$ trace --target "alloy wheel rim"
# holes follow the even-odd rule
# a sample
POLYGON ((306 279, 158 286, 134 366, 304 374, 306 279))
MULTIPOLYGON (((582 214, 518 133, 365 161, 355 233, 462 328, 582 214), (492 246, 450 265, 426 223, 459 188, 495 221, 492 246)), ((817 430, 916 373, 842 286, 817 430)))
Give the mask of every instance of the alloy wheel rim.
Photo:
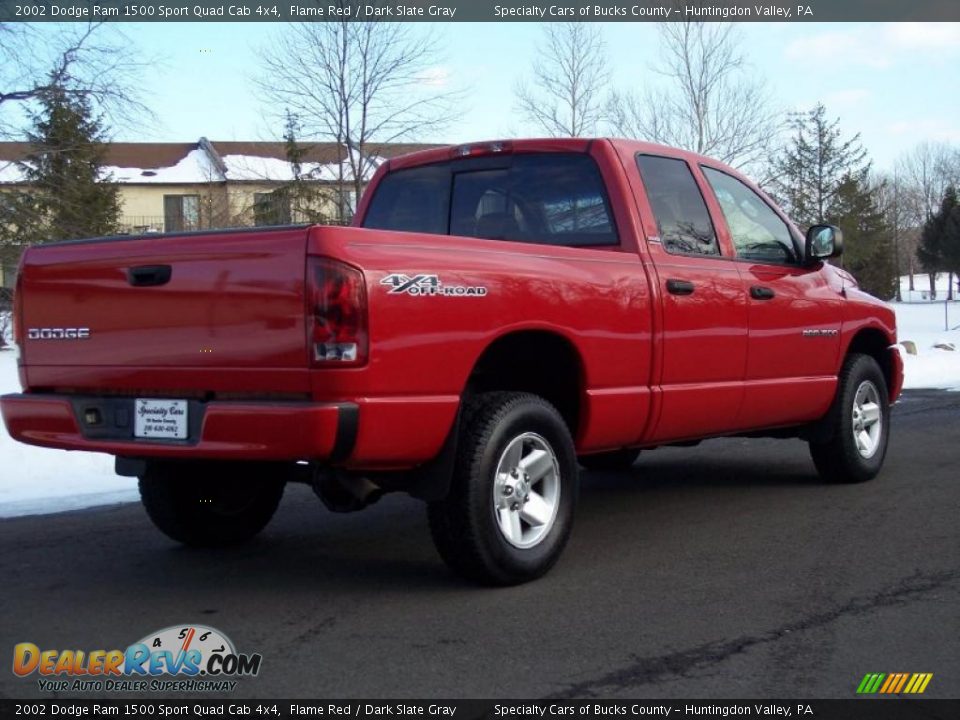
POLYGON ((556 519, 560 496, 560 471, 556 455, 548 442, 539 434, 528 432, 520 435, 511 440, 501 455, 496 470, 493 488, 493 509, 497 526, 504 539, 512 546, 522 549, 533 548, 547 537, 556 519))
POLYGON ((855 445, 859 454, 865 459, 869 459, 875 455, 880 445, 883 427, 882 411, 879 392, 873 381, 865 380, 859 386, 855 394, 852 411, 852 429, 855 445))

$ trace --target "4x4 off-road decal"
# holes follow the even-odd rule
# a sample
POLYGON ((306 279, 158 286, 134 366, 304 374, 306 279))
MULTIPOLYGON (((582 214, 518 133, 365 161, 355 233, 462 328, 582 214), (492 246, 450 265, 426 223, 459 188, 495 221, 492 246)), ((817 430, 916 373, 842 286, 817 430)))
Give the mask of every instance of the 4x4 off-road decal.
POLYGON ((451 285, 443 283, 437 274, 419 274, 411 276, 399 273, 392 273, 381 279, 380 284, 390 286, 389 294, 405 294, 413 296, 432 297, 440 296, 447 297, 478 297, 485 296, 489 290, 484 286, 451 285))

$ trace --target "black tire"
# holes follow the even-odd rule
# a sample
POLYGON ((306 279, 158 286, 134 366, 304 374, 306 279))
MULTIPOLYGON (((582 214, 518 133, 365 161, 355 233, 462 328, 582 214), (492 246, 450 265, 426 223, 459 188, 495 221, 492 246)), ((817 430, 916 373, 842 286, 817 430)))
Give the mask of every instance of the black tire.
MULTIPOLYGON (((573 441, 564 420, 550 403, 530 393, 492 392, 479 395, 467 401, 464 407, 455 465, 450 490, 446 499, 429 503, 428 514, 432 537, 440 555, 450 568, 467 579, 490 585, 512 585, 532 580, 546 573, 558 559, 571 532, 579 487, 578 470, 573 441), (498 465, 507 459, 506 449, 519 442, 521 455, 530 448, 551 451, 553 458, 543 482, 558 490, 553 503, 552 521, 543 523, 539 529, 529 524, 520 532, 540 536, 531 547, 515 547, 501 530, 499 518, 510 512, 510 508, 497 509, 495 504, 502 496, 509 497, 503 485, 506 473, 497 478, 498 465)), ((547 486, 533 479, 522 504, 525 508, 530 495, 547 494, 547 486)), ((519 498, 525 490, 520 486, 515 497, 519 498)), ((518 519, 515 524, 520 529, 525 522, 518 519)))
POLYGON ((637 449, 630 449, 626 448, 617 450, 578 457, 580 465, 588 470, 601 471, 620 471, 630 469, 638 458, 641 451, 637 449))
POLYGON ((284 473, 275 466, 253 463, 193 462, 189 463, 149 462, 145 474, 138 480, 141 499, 148 515, 155 525, 170 538, 190 546, 205 547, 222 546, 240 543, 253 537, 267 525, 278 507, 285 485, 284 473))
POLYGON ((839 376, 837 392, 833 404, 824 419, 823 436, 830 439, 810 441, 810 452, 819 475, 825 480, 834 483, 856 483, 870 480, 878 474, 884 462, 889 436, 889 395, 883 372, 874 358, 861 354, 851 354, 846 359, 839 376), (880 425, 874 451, 868 457, 861 451, 854 433, 854 404, 859 391, 871 392, 868 385, 874 388, 879 409, 880 425))

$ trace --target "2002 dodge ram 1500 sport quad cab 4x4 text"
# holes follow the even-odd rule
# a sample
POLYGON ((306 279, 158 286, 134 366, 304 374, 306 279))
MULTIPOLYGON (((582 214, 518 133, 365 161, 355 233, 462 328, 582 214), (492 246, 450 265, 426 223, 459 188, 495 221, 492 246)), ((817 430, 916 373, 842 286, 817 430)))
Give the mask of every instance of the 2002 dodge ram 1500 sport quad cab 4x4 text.
POLYGON ((362 199, 352 227, 302 226, 68 241, 29 248, 20 265, 14 309, 22 393, 2 397, 2 415, 12 437, 35 445, 114 454, 118 474, 138 477, 143 504, 154 523, 171 538, 191 545, 217 545, 249 539, 269 522, 289 481, 308 482, 331 510, 358 510, 388 491, 404 491, 427 502, 430 529, 441 557, 457 572, 476 581, 504 585, 539 577, 556 561, 571 532, 578 492, 578 463, 588 468, 628 468, 642 449, 724 435, 798 437, 808 441, 815 468, 828 482, 862 482, 878 474, 888 445, 889 407, 901 391, 903 370, 892 309, 859 289, 851 275, 824 261, 843 250, 838 228, 815 225, 803 236, 763 192, 729 167, 690 153, 631 140, 510 140, 429 150, 383 162, 362 199))

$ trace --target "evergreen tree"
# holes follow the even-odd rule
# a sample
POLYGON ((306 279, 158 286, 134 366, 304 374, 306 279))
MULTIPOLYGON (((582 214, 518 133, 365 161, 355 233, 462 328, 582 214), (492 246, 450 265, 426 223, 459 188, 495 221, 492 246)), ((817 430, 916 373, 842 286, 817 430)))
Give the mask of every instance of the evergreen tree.
POLYGON ((295 115, 287 108, 286 113, 285 132, 284 136, 286 157, 292 168, 294 182, 300 182, 302 179, 302 162, 307 150, 298 144, 297 135, 299 131, 299 123, 295 115))
POLYGON ((272 191, 268 194, 258 195, 254 207, 255 220, 258 225, 276 225, 287 224, 301 218, 298 211, 299 191, 303 184, 302 163, 306 150, 299 145, 296 138, 298 124, 294 115, 287 108, 285 125, 284 140, 285 156, 290 165, 292 173, 292 181, 272 191))
POLYGON ((99 119, 94 116, 87 98, 66 92, 63 87, 53 84, 39 92, 40 110, 33 116, 33 128, 27 135, 32 148, 23 162, 18 163, 21 173, 30 189, 13 197, 4 207, 0 221, 9 227, 13 243, 24 244, 103 235, 117 233, 120 209, 118 189, 110 177, 104 177, 102 171, 105 148, 105 134, 99 119))
POLYGON ((960 202, 955 188, 951 186, 947 188, 938 211, 924 223, 917 254, 924 269, 931 273, 937 272, 960 273, 960 202))
POLYGON ((895 295, 897 281, 893 242, 893 231, 886 219, 879 202, 880 188, 872 186, 867 172, 861 172, 857 174, 848 173, 839 182, 827 212, 825 220, 842 228, 844 240, 844 254, 841 259, 843 267, 854 275, 862 289, 884 300, 889 300, 895 295))
POLYGON ((792 135, 774 163, 773 194, 783 201, 797 225, 808 226, 825 221, 828 210, 834 203, 842 183, 848 175, 858 175, 870 167, 858 133, 846 141, 842 138, 838 120, 828 121, 824 105, 819 104, 811 110, 793 115, 788 123, 792 135))
POLYGON ((311 177, 309 173, 304 174, 303 163, 309 149, 300 144, 297 136, 300 130, 300 124, 296 116, 287 109, 284 138, 286 159, 290 163, 293 177, 292 182, 273 193, 281 195, 284 203, 290 207, 296 222, 324 223, 330 220, 324 212, 325 206, 330 204, 329 200, 325 201, 316 179, 311 177))

